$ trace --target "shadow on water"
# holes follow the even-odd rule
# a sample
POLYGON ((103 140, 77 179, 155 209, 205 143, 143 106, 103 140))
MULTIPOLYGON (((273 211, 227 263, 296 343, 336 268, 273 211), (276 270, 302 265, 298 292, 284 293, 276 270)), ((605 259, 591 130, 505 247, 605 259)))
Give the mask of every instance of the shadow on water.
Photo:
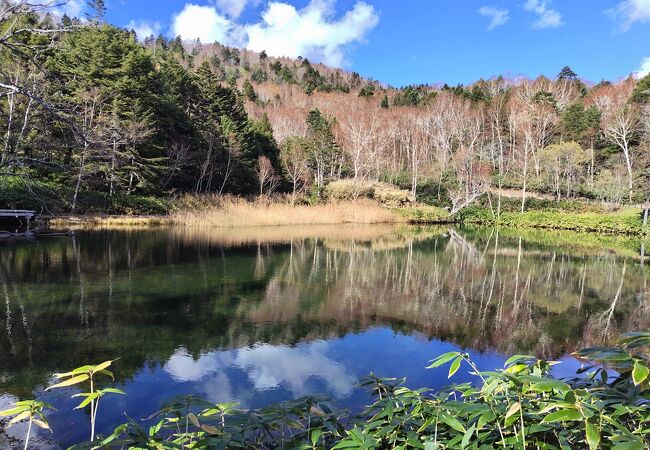
POLYGON ((68 413, 76 405, 68 399, 72 391, 42 392, 54 372, 118 357, 117 384, 129 395, 107 401, 97 427, 104 432, 124 420, 123 411, 136 418, 146 417, 172 395, 192 392, 214 401, 238 401, 249 408, 311 393, 326 393, 341 405, 356 408, 366 401, 365 394, 353 388, 355 380, 371 371, 386 376, 407 376, 410 385, 436 387, 447 384, 446 373, 422 369, 428 359, 457 345, 468 349, 485 370, 503 365, 505 354, 526 352, 549 358, 564 358, 568 372, 577 364, 565 355, 579 347, 608 342, 622 332, 650 328, 647 288, 648 267, 638 258, 640 242, 626 238, 537 231, 348 225, 334 226, 210 229, 102 230, 78 232, 75 237, 25 242, 4 242, 0 246, 0 409, 11 400, 36 396, 54 404, 60 410, 52 414, 53 441, 67 445, 85 437, 84 412, 68 413))

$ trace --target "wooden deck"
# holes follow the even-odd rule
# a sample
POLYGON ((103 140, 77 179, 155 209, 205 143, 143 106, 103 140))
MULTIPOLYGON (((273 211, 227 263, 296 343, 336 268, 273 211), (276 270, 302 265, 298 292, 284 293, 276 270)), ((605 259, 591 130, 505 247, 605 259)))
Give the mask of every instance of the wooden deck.
MULTIPOLYGON (((31 221, 36 217, 36 212, 31 210, 6 210, 0 209, 0 218, 5 217, 9 217, 19 219, 21 220, 21 224, 24 220, 24 234, 31 233, 31 221)), ((16 233, 20 232, 16 229, 16 233)))
POLYGON ((17 217, 15 218, 24 217, 30 219, 31 219, 36 215, 36 211, 24 210, 1 210, 0 208, 0 217, 17 217))

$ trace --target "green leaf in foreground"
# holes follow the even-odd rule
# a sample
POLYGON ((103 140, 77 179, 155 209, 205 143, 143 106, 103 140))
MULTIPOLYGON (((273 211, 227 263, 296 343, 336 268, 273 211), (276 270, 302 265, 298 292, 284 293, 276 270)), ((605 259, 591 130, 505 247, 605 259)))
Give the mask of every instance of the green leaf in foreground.
POLYGON ((521 403, 519 402, 517 402, 512 405, 511 405, 506 414, 505 418, 507 421, 507 419, 521 410, 521 403))
POLYGON ((81 375, 75 376, 64 381, 51 386, 50 386, 44 390, 48 390, 65 387, 72 386, 83 382, 89 379, 89 375, 85 374, 81 375))
POLYGON ((565 421, 574 421, 583 419, 581 413, 575 410, 563 409, 549 414, 545 417, 543 421, 547 423, 565 421))
POLYGON ((439 367, 457 357, 461 354, 460 353, 455 351, 453 352, 448 352, 432 360, 430 365, 425 368, 435 368, 439 367))
POLYGON ((462 357, 458 356, 451 364, 449 369, 448 378, 450 378, 457 372, 460 367, 462 361, 462 357))
POLYGON ((597 427, 593 424, 587 421, 585 423, 586 439, 589 446, 590 450, 594 450, 598 448, 600 441, 600 433, 597 427))
POLYGON ((633 367, 632 376, 634 384, 638 385, 645 381, 650 373, 650 370, 646 364, 642 361, 636 360, 633 367))
POLYGON ((459 420, 452 416, 442 413, 440 415, 440 419, 445 423, 455 430, 463 433, 467 432, 465 428, 459 420))

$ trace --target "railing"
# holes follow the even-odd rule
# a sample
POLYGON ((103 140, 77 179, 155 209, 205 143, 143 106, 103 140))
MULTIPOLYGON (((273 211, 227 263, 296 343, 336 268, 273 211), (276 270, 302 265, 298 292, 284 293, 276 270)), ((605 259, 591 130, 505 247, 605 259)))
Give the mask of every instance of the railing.
POLYGON ((30 210, 0 210, 0 217, 24 217, 31 218, 35 216, 37 212, 30 210))

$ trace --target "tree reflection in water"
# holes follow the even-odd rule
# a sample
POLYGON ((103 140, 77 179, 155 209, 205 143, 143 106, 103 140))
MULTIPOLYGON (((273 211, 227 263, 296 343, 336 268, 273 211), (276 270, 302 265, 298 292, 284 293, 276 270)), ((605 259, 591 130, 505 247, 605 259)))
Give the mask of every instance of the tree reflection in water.
POLYGON ((55 371, 121 356, 119 375, 125 380, 149 368, 159 367, 176 382, 191 382, 192 370, 199 370, 196 380, 225 395, 226 370, 240 370, 248 381, 245 390, 284 385, 290 394, 305 395, 305 380, 321 376, 325 389, 345 396, 354 381, 348 366, 341 365, 325 346, 332 339, 355 333, 363 337, 370 329, 387 328, 402 334, 452 342, 477 352, 489 350, 506 354, 526 352, 555 359, 577 348, 607 342, 623 331, 650 328, 646 281, 648 266, 640 264, 637 248, 642 244, 626 238, 610 238, 570 233, 520 232, 510 230, 351 226, 333 226, 215 229, 104 230, 79 232, 76 237, 29 242, 5 242, 0 248, 0 278, 1 314, 0 349, 2 390, 18 397, 31 396, 55 371), (317 347, 296 347, 313 341, 317 347))

